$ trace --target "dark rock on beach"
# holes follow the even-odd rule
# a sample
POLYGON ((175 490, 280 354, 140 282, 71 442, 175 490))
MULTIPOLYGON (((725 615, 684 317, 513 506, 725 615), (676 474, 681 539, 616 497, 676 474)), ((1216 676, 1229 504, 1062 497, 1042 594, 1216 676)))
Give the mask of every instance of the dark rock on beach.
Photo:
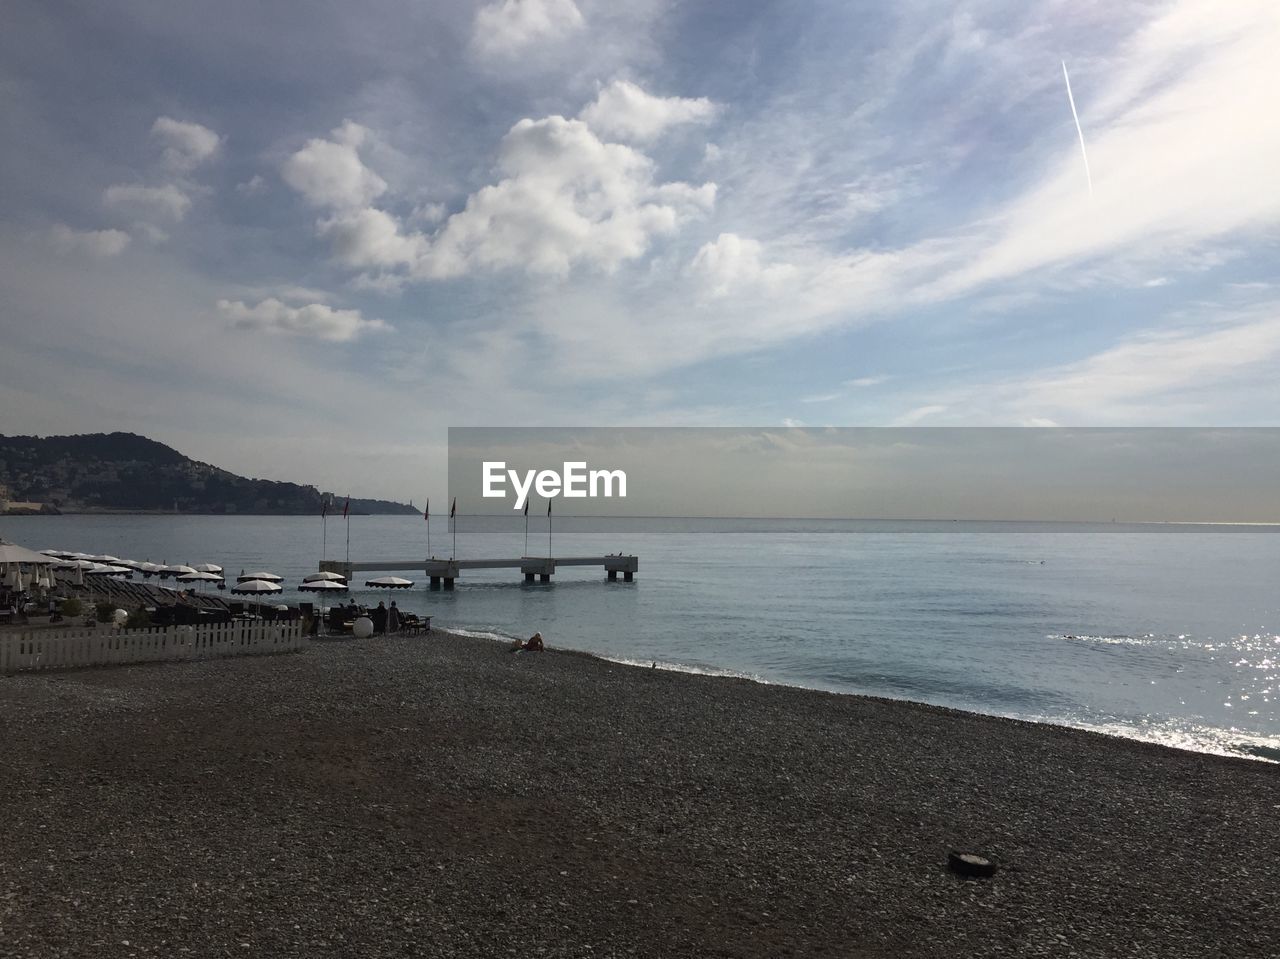
POLYGON ((939 956, 1259 957, 1280 955, 1280 766, 1195 754, 1090 734, 921 706, 618 665, 572 652, 510 653, 498 643, 434 633, 430 637, 318 643, 293 656, 23 675, 0 679, 0 956, 939 956), (947 868, 951 850, 974 850, 1000 867, 990 878, 964 878, 947 868))

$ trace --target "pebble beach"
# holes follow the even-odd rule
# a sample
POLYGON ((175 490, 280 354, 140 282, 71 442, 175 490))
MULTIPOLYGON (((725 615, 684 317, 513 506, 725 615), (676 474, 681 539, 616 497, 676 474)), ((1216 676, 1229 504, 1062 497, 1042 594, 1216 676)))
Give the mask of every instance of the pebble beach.
POLYGON ((0 676, 0 956, 989 956, 1280 956, 1280 766, 913 704, 630 666, 567 651, 513 654, 497 642, 434 631, 425 637, 315 642, 298 655, 0 676), (990 879, 963 879, 946 868, 951 850, 979 853, 998 867, 990 879))

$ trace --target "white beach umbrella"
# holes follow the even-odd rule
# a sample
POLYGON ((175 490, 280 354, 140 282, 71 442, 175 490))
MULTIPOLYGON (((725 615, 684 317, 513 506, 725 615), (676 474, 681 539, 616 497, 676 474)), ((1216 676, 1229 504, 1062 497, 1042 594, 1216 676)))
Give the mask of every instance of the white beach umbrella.
POLYGON ((196 571, 193 567, 182 565, 165 565, 159 572, 162 577, 174 576, 175 577, 191 573, 196 571))
POLYGON ((214 582, 222 582, 223 578, 220 574, 207 571, 195 571, 195 572, 183 574, 177 577, 177 581, 185 583, 214 582))
POLYGON ((345 577, 340 574, 332 572, 315 572, 304 577, 304 582, 308 583, 322 581, 341 582, 345 582, 345 577))
POLYGON ((272 582, 257 579, 239 582, 231 588, 232 593, 259 595, 277 593, 282 592, 282 587, 272 582))
POLYGON ((348 588, 346 584, 342 582, 327 580, 304 581, 298 588, 303 591, 336 593, 347 592, 348 588))
POLYGON ((197 572, 201 572, 221 574, 224 571, 222 567, 218 565, 209 563, 199 564, 192 568, 197 572))
POLYGON ((378 578, 371 580, 367 580, 365 585, 378 588, 397 589, 408 588, 413 586, 414 582, 410 580, 392 576, 378 578))
POLYGON ((148 577, 159 573, 164 568, 162 565, 153 563, 148 561, 144 561, 138 565, 138 570, 148 577))
POLYGON ((94 555, 87 557, 94 562, 105 564, 115 564, 119 562, 119 558, 106 554, 102 554, 100 555, 94 555))
POLYGON ((132 571, 128 568, 109 564, 97 563, 84 570, 86 575, 110 577, 131 575, 132 571))
POLYGON ((0 565, 21 563, 38 565, 50 563, 49 556, 9 542, 0 540, 0 565))
POLYGON ((242 583, 256 580, 274 583, 278 583, 282 581, 283 577, 270 572, 258 572, 246 573, 242 572, 237 578, 237 581, 242 583))

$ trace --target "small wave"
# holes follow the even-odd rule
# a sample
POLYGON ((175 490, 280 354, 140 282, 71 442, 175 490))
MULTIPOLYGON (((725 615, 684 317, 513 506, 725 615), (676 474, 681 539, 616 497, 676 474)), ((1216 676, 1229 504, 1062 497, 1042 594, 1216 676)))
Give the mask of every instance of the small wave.
POLYGON ((592 656, 621 665, 649 668, 698 675, 743 679, 768 685, 786 685, 773 682, 757 674, 722 668, 656 660, 642 660, 613 656, 592 652, 592 656))
POLYGON ((441 630, 463 637, 485 639, 509 644, 518 638, 512 634, 505 634, 500 632, 480 629, 474 629, 454 626, 440 625, 441 630))
POLYGON ((1145 646, 1158 645, 1159 643, 1155 637, 1151 635, 1137 637, 1128 635, 1059 634, 1048 634, 1050 639, 1089 643, 1096 643, 1110 645, 1122 645, 1145 646))
POLYGON ((1238 758, 1245 757, 1258 761, 1280 763, 1280 739, 1247 734, 1235 729, 1227 729, 1175 722, 1100 722, 1060 717, 1020 715, 1006 712, 1007 717, 1054 725, 1058 725, 1195 752, 1238 758))

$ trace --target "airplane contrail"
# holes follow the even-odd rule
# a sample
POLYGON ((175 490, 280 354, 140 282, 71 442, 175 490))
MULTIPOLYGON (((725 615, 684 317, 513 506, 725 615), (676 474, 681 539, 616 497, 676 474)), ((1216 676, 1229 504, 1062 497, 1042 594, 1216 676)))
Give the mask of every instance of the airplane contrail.
POLYGON ((1062 65, 1070 107, 1077 129, 1091 200, 1093 197, 1093 187, 1083 132, 1075 105, 1065 60, 1063 60, 1062 65))

